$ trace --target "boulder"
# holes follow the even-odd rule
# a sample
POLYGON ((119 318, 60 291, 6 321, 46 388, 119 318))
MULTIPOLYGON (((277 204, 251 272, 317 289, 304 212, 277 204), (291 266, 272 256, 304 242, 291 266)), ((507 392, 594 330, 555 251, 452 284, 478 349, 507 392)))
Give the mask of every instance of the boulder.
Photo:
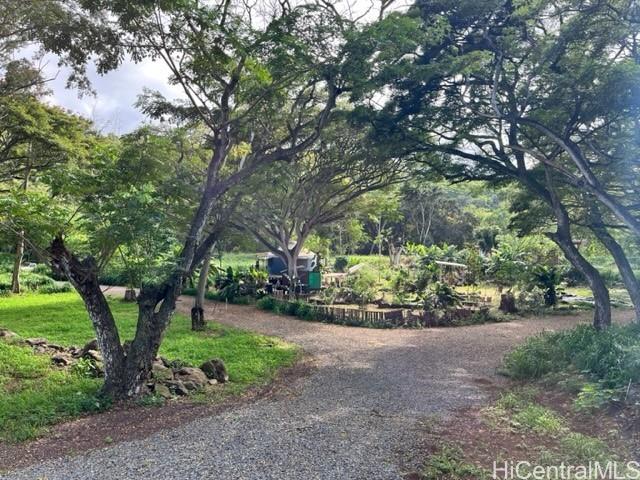
POLYGON ((73 362, 72 361, 71 357, 67 354, 61 353, 57 353, 59 354, 56 354, 51 357, 52 363, 53 363, 57 366, 64 367, 69 365, 73 362))
POLYGON ((80 356, 81 350, 79 347, 75 346, 71 346, 66 350, 75 358, 76 358, 80 356))
POLYGON ((212 359, 205 362, 201 365, 200 369, 204 372, 208 379, 213 379, 220 383, 224 383, 228 381, 229 377, 227 373, 225 365, 221 359, 212 359))
POLYGON ((97 363, 100 362, 100 364, 103 360, 103 358, 99 351, 95 350, 88 350, 83 353, 82 357, 93 361, 97 363))
POLYGON ((99 351, 99 348, 98 343, 96 339, 93 339, 85 344, 81 351, 82 352, 80 356, 84 356, 85 353, 92 350, 95 351, 99 351))
POLYGON ((173 395, 171 391, 167 385, 160 383, 156 383, 154 386, 154 393, 166 399, 174 398, 173 397, 173 395))
POLYGON ((5 329, 0 329, 0 338, 13 338, 18 336, 17 334, 9 330, 5 329))
POLYGON ((164 365, 161 361, 155 361, 152 365, 152 375, 154 379, 159 382, 163 382, 169 380, 173 380, 174 376, 172 370, 164 365))
POLYGON ((189 367, 183 367, 176 371, 174 375, 175 379, 182 382, 191 382, 198 387, 193 389, 202 388, 207 383, 208 379, 204 372, 201 369, 189 367))
POLYGON ((205 393, 212 393, 216 391, 217 391, 218 382, 214 379, 210 379, 207 384, 204 388, 205 393))
POLYGON ((194 392, 200 390, 205 386, 201 385, 193 381, 187 380, 182 382, 185 388, 190 392, 194 392))
POLYGON ((31 346, 35 347, 37 346, 42 347, 47 345, 47 340, 42 338, 30 338, 26 340, 26 343, 31 346))
POLYGON ((169 389, 170 393, 181 396, 185 396, 189 394, 189 392, 186 388, 182 381, 178 380, 174 380, 170 381, 166 381, 164 385, 169 389))

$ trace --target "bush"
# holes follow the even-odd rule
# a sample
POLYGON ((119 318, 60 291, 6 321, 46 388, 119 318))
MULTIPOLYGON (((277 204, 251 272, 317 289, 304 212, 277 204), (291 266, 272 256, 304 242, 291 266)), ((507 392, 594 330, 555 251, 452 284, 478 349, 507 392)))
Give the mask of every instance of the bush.
POLYGON ((31 271, 31 273, 33 273, 47 276, 52 277, 52 271, 50 266, 46 264, 40 263, 42 264, 37 264, 31 271))
POLYGON ((461 296, 449 285, 443 282, 435 281, 430 287, 424 295, 424 309, 428 311, 443 310, 447 310, 459 305, 461 302, 461 296))
POLYGON ((348 257, 344 256, 338 256, 335 260, 334 265, 334 269, 338 272, 345 272, 349 264, 349 260, 348 257))
MULTIPOLYGON (((55 289, 57 283, 53 279, 45 275, 26 271, 21 274, 20 282, 22 290, 27 291, 42 291, 43 288, 55 289)), ((0 275, 0 290, 5 291, 11 291, 11 273, 4 273, 0 275)))
POLYGON ((70 283, 66 282, 56 282, 52 285, 46 285, 38 288, 38 292, 44 294, 50 294, 63 293, 72 291, 72 287, 70 283))
POLYGON ((273 297, 267 296, 260 299, 256 302, 256 307, 262 310, 269 311, 278 314, 283 314, 295 316, 301 319, 310 321, 315 320, 322 320, 322 316, 320 314, 312 305, 300 300, 290 301, 277 299, 273 297))
POLYGON ((182 291, 182 295, 192 296, 196 296, 197 293, 197 289, 194 287, 184 287, 182 291))
POLYGON ((28 273, 22 275, 21 283, 23 287, 29 290, 34 291, 40 288, 45 287, 55 287, 55 281, 51 278, 45 275, 38 274, 32 273, 28 273))
POLYGON ((273 311, 276 303, 277 301, 275 298, 268 296, 265 297, 260 299, 256 302, 256 307, 262 310, 269 311, 273 311))
POLYGON ((597 381, 602 389, 610 389, 621 388, 640 379, 640 329, 639 325, 613 326, 602 333, 587 325, 581 325, 571 330, 559 332, 546 332, 530 339, 507 355, 504 362, 505 373, 515 379, 535 379, 550 373, 572 370, 578 371, 597 381))
POLYGON ((519 292, 517 299, 517 303, 518 309, 528 313, 539 314, 544 313, 546 305, 545 298, 545 292, 541 289, 537 287, 532 287, 532 288, 519 292))
POLYGON ((347 287, 353 294, 358 303, 364 304, 372 302, 375 298, 377 291, 376 287, 377 283, 377 277, 374 271, 369 268, 362 268, 353 275, 349 276, 347 280, 347 287))

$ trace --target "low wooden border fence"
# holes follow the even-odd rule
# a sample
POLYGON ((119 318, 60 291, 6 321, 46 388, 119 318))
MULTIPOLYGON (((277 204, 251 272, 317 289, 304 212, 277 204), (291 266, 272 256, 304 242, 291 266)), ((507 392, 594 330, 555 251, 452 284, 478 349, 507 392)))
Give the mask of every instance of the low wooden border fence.
POLYGON ((457 322, 466 320, 478 313, 488 314, 488 308, 483 307, 477 308, 462 307, 448 310, 443 312, 434 312, 404 309, 382 310, 372 310, 348 308, 340 306, 332 305, 308 304, 315 312, 318 319, 330 323, 357 326, 366 326, 380 328, 393 328, 404 327, 408 328, 448 326, 453 325, 457 322))

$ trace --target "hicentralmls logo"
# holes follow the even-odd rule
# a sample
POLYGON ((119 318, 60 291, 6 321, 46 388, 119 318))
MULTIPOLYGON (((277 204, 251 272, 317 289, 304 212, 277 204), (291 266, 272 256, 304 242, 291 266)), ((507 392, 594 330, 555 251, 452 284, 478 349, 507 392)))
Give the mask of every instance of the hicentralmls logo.
POLYGON ((640 463, 635 461, 625 462, 590 462, 586 465, 567 465, 563 463, 556 465, 537 465, 527 461, 507 461, 503 463, 493 462, 493 479, 516 480, 598 480, 602 479, 613 480, 627 480, 640 479, 640 463))

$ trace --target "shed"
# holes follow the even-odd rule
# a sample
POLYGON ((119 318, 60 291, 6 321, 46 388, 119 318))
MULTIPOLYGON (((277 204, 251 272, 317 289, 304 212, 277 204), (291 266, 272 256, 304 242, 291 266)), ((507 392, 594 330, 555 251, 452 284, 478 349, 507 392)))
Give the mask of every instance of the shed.
MULTIPOLYGON (((267 252, 265 253, 258 254, 258 258, 265 261, 267 271, 270 276, 278 276, 285 275, 287 271, 286 265, 282 258, 277 254, 273 252, 267 252)), ((297 269, 298 277, 305 283, 309 272, 313 271, 317 265, 317 255, 312 252, 306 251, 303 250, 298 257, 297 264, 297 269)))

